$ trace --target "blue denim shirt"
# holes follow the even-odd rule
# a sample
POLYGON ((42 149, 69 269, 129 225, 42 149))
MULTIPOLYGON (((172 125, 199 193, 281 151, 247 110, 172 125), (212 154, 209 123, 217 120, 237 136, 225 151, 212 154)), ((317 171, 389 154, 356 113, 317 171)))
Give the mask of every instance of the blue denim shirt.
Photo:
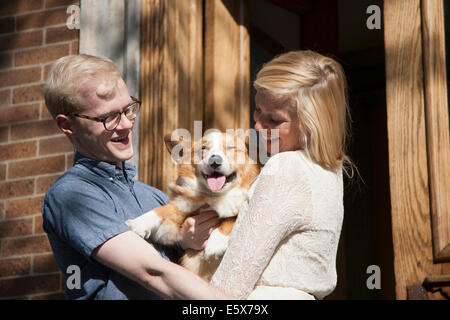
MULTIPOLYGON (((67 268, 72 265, 78 266, 81 271, 81 289, 70 289, 66 287, 66 299, 162 299, 154 293, 147 290, 135 282, 97 262, 90 257, 93 250, 111 238, 130 229, 124 222, 128 219, 135 218, 156 207, 167 204, 168 199, 167 195, 161 191, 133 179, 136 172, 135 167, 128 163, 123 163, 123 170, 109 163, 93 160, 76 153, 73 167, 64 174, 51 186, 46 195, 42 206, 43 227, 47 234, 54 253, 55 258, 61 270, 69 278, 73 271, 67 268)), ((163 257, 176 259, 176 250, 153 244, 163 257)))

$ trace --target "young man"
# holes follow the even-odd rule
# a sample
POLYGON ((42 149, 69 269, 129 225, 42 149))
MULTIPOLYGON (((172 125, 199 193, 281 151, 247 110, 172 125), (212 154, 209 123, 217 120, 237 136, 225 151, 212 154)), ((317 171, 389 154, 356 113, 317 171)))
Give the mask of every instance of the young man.
MULTIPOLYGON (((157 299, 161 298, 212 299, 229 298, 194 274, 169 260, 175 254, 169 249, 150 244, 130 230, 124 222, 128 219, 132 219, 158 206, 166 204, 168 199, 164 193, 133 179, 135 168, 127 162, 133 155, 131 133, 141 102, 130 96, 127 88, 115 66, 110 60, 87 55, 71 55, 60 59, 54 64, 49 74, 45 89, 45 99, 47 107, 61 130, 71 141, 76 152, 74 166, 55 182, 45 196, 42 211, 44 229, 47 233, 57 262, 63 273, 80 268, 80 288, 66 288, 67 299, 157 299)), ((199 214, 185 222, 183 247, 201 249, 210 232, 219 222, 213 211, 199 214)))

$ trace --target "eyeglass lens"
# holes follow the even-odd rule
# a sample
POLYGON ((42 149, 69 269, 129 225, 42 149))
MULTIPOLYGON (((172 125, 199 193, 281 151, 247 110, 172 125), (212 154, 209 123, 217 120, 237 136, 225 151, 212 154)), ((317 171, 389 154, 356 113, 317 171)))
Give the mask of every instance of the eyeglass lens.
MULTIPOLYGON (((104 122, 106 130, 113 130, 117 127, 120 122, 122 115, 122 113, 116 113, 106 118, 104 122)), ((126 117, 131 121, 135 119, 136 118, 140 108, 140 104, 136 102, 129 106, 124 112, 126 117)))

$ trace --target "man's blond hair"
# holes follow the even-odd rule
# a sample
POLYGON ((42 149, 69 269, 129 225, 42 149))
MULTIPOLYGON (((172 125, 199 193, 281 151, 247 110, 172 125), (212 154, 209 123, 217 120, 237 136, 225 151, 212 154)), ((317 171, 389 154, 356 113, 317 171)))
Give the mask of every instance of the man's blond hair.
POLYGON ((347 100, 346 81, 342 67, 334 60, 312 51, 307 50, 290 52, 278 56, 263 66, 257 75, 254 85, 256 90, 260 90, 282 99, 287 99, 296 108, 299 120, 299 128, 303 135, 300 139, 305 148, 304 150, 311 160, 325 168, 333 171, 337 169, 346 161, 351 164, 350 160, 346 154, 346 144, 349 136, 348 125, 349 113, 347 100))
POLYGON ((54 118, 59 114, 63 114, 67 115, 78 111, 80 107, 79 95, 79 91, 83 84, 90 81, 97 85, 102 85, 102 94, 105 98, 113 93, 121 76, 114 63, 110 59, 97 57, 85 54, 78 54, 63 57, 57 60, 52 66, 47 79, 44 92, 45 100, 46 105, 50 113, 54 118))

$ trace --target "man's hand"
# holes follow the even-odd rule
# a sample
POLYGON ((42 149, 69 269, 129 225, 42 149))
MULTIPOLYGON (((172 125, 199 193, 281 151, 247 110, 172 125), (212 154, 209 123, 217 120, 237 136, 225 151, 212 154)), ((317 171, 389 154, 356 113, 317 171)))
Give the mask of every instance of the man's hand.
POLYGON ((209 205, 204 205, 195 211, 191 216, 186 219, 181 227, 181 232, 183 235, 183 239, 181 243, 181 247, 185 250, 187 249, 202 250, 205 246, 206 242, 208 239, 211 233, 219 224, 220 219, 218 217, 216 212, 210 209, 208 210, 209 205))

